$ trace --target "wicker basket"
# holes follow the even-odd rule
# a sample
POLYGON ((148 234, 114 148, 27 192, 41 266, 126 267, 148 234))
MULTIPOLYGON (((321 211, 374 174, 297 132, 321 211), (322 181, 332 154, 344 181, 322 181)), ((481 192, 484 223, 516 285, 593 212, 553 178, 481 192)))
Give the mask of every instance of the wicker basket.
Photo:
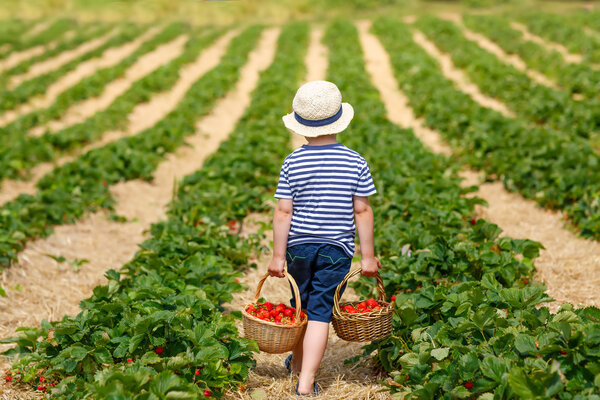
POLYGON ((334 303, 332 319, 333 326, 336 333, 340 338, 347 341, 358 342, 370 341, 380 339, 389 335, 392 331, 393 305, 386 302, 383 282, 379 274, 376 275, 377 281, 377 288, 379 296, 379 302, 383 304, 382 308, 378 310, 366 313, 358 313, 354 314, 342 312, 341 308, 349 304, 356 306, 359 302, 357 301, 340 303, 340 291, 350 278, 360 273, 361 268, 356 268, 348 273, 344 279, 337 287, 334 297, 334 303))
MULTIPOLYGON (((279 324, 269 321, 262 320, 246 312, 247 304, 242 311, 244 332, 244 337, 255 340, 258 344, 259 350, 269 353, 277 354, 291 351, 298 343, 302 336, 307 324, 307 319, 300 321, 301 305, 301 301, 298 287, 291 275, 284 271, 286 277, 291 284, 296 302, 296 324, 286 325, 279 324)), ((269 276, 268 272, 259 282, 257 287, 253 305, 258 302, 263 284, 269 276)))

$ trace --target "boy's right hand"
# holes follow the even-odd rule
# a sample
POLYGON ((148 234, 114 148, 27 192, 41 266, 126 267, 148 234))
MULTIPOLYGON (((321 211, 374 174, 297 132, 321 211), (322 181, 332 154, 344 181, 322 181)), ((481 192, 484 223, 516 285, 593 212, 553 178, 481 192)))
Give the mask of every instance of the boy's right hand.
POLYGON ((268 266, 268 271, 269 275, 275 277, 284 278, 285 276, 284 272, 285 258, 279 258, 273 257, 270 262, 268 266))
POLYGON ((369 258, 362 258, 361 261, 362 271, 361 269, 361 274, 368 277, 376 276, 378 272, 378 269, 382 268, 380 261, 377 257, 371 257, 369 258))

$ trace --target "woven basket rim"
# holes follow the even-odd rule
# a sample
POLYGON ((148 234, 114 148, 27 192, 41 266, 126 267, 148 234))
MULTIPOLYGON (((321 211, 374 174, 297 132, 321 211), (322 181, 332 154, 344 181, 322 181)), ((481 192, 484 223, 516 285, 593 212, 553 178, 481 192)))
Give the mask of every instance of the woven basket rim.
POLYGON ((247 306, 255 303, 248 303, 242 310, 243 317, 248 318, 250 322, 254 322, 268 326, 274 326, 272 327, 291 329, 301 327, 307 324, 307 318, 298 322, 294 323, 296 324, 291 324, 285 325, 273 322, 260 319, 252 315, 245 311, 247 306))
MULTIPOLYGON (((376 320, 389 314, 393 313, 394 309, 393 303, 387 303, 381 308, 382 309, 364 313, 354 313, 354 314, 343 312, 338 313, 335 309, 332 315, 332 319, 341 320, 355 321, 376 320)), ((355 303, 359 303, 362 301, 357 301, 353 302, 346 302, 340 303, 340 308, 346 305, 355 303)))

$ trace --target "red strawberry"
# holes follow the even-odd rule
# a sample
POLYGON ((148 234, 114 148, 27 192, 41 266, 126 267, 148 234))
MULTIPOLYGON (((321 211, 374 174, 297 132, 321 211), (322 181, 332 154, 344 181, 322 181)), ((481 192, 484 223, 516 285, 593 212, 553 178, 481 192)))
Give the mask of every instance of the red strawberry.
POLYGON ((157 347, 155 350, 156 354, 160 355, 163 354, 164 350, 163 347, 157 347))
POLYGON ((105 188, 107 186, 107 182, 105 181, 103 181, 102 184, 105 188))
POLYGON ((564 355, 565 353, 566 355, 566 351, 564 350, 560 350, 560 353, 564 355))
POLYGON ((6 383, 7 382, 8 382, 12 381, 13 377, 9 375, 5 376, 6 383))
POLYGON ((45 378, 44 377, 40 377, 39 380, 40 382, 44 382, 45 380, 45 378))
POLYGON ((38 385, 37 388, 37 390, 44 392, 46 391, 46 388, 44 386, 40 385, 38 385))
POLYGON ((391 301, 395 301, 396 300, 396 296, 394 295, 391 296, 391 301))
POLYGON ((279 315, 279 311, 275 310, 277 309, 272 309, 274 310, 271 310, 269 314, 270 314, 271 317, 277 317, 275 316, 279 315))
POLYGON ((285 309, 283 312, 286 317, 292 317, 294 314, 294 312, 290 309, 285 309))
POLYGON ((275 321, 275 322, 280 323, 282 320, 282 316, 279 314, 274 317, 275 321))
POLYGON ((467 383, 466 381, 464 385, 465 387, 465 388, 470 390, 473 386, 473 383, 469 381, 467 381, 467 383))
POLYGON ((205 389, 204 392, 204 396, 206 397, 210 397, 212 393, 208 390, 205 389))
POLYGON ((529 282, 529 279, 528 278, 524 278, 526 279, 523 279, 523 282, 526 286, 529 282))
POLYGON ((377 301, 372 298, 368 299, 370 300, 367 300, 366 304, 371 307, 373 308, 379 305, 377 301))
POLYGON ((196 375, 200 375, 200 370, 198 369, 196 369, 194 374, 196 375))
POLYGON ((474 219, 470 219, 472 220, 470 221, 472 225, 475 225, 477 223, 476 219, 472 218, 474 219))
POLYGON ((252 305, 250 305, 246 308, 246 312, 251 313, 252 313, 256 312, 256 308, 252 305))
POLYGON ((269 302, 265 302, 264 305, 268 311, 274 310, 273 309, 273 304, 269 302))
POLYGON ((129 358, 128 360, 127 358, 127 362, 129 363, 132 363, 133 361, 133 360, 129 358))

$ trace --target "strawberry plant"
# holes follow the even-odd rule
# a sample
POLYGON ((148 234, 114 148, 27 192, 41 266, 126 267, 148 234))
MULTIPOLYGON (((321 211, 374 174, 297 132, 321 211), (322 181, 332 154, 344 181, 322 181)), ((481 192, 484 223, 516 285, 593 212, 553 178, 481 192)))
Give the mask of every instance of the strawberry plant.
POLYGON ((40 137, 23 135, 23 131, 58 117, 72 105, 78 101, 100 94, 106 84, 119 76, 142 55, 171 40, 186 31, 186 27, 180 23, 172 23, 160 33, 144 44, 119 64, 99 71, 59 95, 54 104, 45 109, 39 109, 24 115, 0 130, 0 135, 6 135, 7 140, 4 145, 0 143, 0 163, 1 167, 0 178, 8 177, 16 179, 25 177, 28 169, 38 163, 52 160, 67 151, 81 146, 96 139, 107 130, 122 128, 127 116, 136 104, 147 100, 151 92, 165 90, 174 84, 178 76, 177 72, 184 63, 190 62, 207 43, 214 39, 217 33, 207 28, 205 35, 194 36, 187 44, 183 54, 175 60, 134 83, 131 88, 116 99, 103 111, 97 113, 82 123, 70 126, 57 132, 47 132, 40 137), (159 73, 172 72, 168 79, 158 79, 159 73), (154 86, 148 83, 154 81, 154 86))
MULTIPOLYGON (((222 315, 221 302, 232 300, 232 293, 242 290, 242 285, 236 282, 239 272, 248 265, 251 254, 260 251, 260 239, 256 234, 244 239, 231 230, 226 222, 241 219, 249 212, 267 210, 263 199, 271 196, 277 180, 280 161, 286 155, 289 135, 281 126, 280 115, 286 111, 295 88, 303 75, 303 61, 308 41, 307 24, 298 23, 283 27, 274 63, 262 74, 251 104, 233 133, 205 163, 203 168, 183 180, 168 213, 168 219, 152 226, 152 237, 142 244, 136 256, 119 271, 107 271, 108 284, 96 287, 93 296, 81 302, 82 312, 76 316, 49 323, 44 321, 41 328, 21 328, 18 337, 4 340, 18 345, 7 353, 21 356, 12 369, 22 371, 22 381, 37 384, 36 379, 41 370, 46 378, 60 383, 48 393, 55 399, 122 397, 136 399, 177 397, 195 399, 201 396, 221 398, 227 390, 239 387, 253 364, 252 351, 257 351, 255 342, 241 338, 232 320, 240 314, 222 315), (264 163, 265 159, 279 160, 264 163)), ((232 42, 230 49, 252 47, 261 31, 252 27, 232 42)), ((208 83, 223 76, 214 74, 201 87, 206 90, 208 83)), ((228 71, 237 71, 240 67, 232 63, 228 71)))
POLYGON ((588 138, 600 129, 600 99, 593 98, 581 101, 574 100, 567 92, 536 83, 524 72, 511 65, 507 64, 463 36, 458 27, 454 23, 433 17, 421 17, 415 25, 432 39, 440 48, 450 54, 454 63, 465 71, 483 92, 504 102, 518 115, 536 124, 549 126, 565 133, 565 140, 577 141, 573 134, 588 138))
POLYGON ((21 51, 35 46, 47 44, 52 41, 58 39, 67 32, 77 27, 77 21, 67 18, 58 18, 46 28, 36 34, 29 37, 20 36, 38 23, 42 23, 41 20, 34 21, 10 20, 16 22, 12 23, 2 23, 1 43, 10 43, 11 47, 0 54, 0 58, 4 58, 11 53, 15 51, 21 51))
MULTIPOLYGON (((208 112, 218 97, 234 84, 239 74, 239 68, 245 60, 260 32, 258 27, 250 27, 240 36, 234 39, 220 65, 203 76, 195 83, 175 110, 154 126, 136 135, 118 140, 84 154, 72 162, 55 169, 40 180, 37 185, 39 190, 36 196, 24 195, 4 205, 0 217, 3 221, 2 226, 12 231, 6 235, 0 234, 0 264, 9 264, 28 238, 50 234, 50 226, 74 221, 86 212, 102 207, 110 207, 113 201, 107 186, 122 180, 137 179, 150 179, 152 173, 165 154, 173 151, 182 143, 186 136, 195 132, 195 122, 198 117, 208 112)), ((149 77, 145 84, 155 86, 175 84, 177 77, 175 73, 184 62, 197 53, 215 37, 210 35, 193 42, 192 50, 176 63, 167 65, 149 77)), ((148 93, 141 84, 135 93, 138 97, 148 93)), ((125 103, 132 108, 136 103, 125 103)), ((111 106, 105 113, 112 111, 111 106)))
POLYGON ((589 98, 598 98, 600 94, 600 71, 592 68, 587 63, 568 63, 558 51, 547 49, 533 41, 524 40, 522 33, 510 26, 508 20, 501 17, 489 15, 464 15, 463 20, 466 26, 487 36, 509 54, 517 55, 526 63, 528 67, 539 71, 558 82, 559 86, 572 94, 579 94, 589 98))
POLYGON ((547 13, 537 13, 520 15, 519 20, 526 24, 528 29, 533 33, 547 39, 564 45, 570 52, 581 54, 586 61, 596 63, 600 62, 600 42, 592 35, 587 34, 578 23, 572 24, 568 19, 561 16, 547 13))
MULTIPOLYGON (((43 74, 19 84, 15 89, 0 89, 0 111, 11 110, 24 103, 32 97, 43 93, 49 85, 59 77, 74 69, 81 62, 98 56, 107 48, 112 45, 108 41, 101 45, 54 70, 43 74)), ((71 40, 76 41, 82 40, 80 44, 91 39, 99 37, 108 33, 113 26, 101 24, 87 32, 82 33, 71 40)))
MULTIPOLYGON (((530 278, 534 271, 532 260, 538 256, 541 245, 531 241, 500 237, 500 228, 482 219, 470 222, 476 200, 462 197, 470 189, 461 189, 455 173, 460 164, 455 161, 430 153, 409 130, 399 128, 386 120, 385 110, 367 77, 355 28, 352 24, 338 21, 327 29, 325 40, 330 50, 330 75, 341 81, 340 90, 358 112, 344 141, 366 156, 377 186, 385 192, 374 196, 376 249, 385 267, 380 271, 387 293, 395 295, 394 328, 391 336, 364 346, 364 356, 373 355, 381 370, 388 372, 384 382, 395 398, 436 399, 466 398, 499 399, 534 398, 599 398, 600 393, 596 384, 600 354, 592 348, 600 331, 600 310, 592 307, 577 310, 565 303, 555 315, 540 304, 553 300, 545 293, 543 283, 529 281, 525 286, 523 276, 530 278), (578 353, 576 361, 565 356, 572 352, 578 353)), ((371 295, 374 285, 361 282, 353 284, 362 295, 371 295)), ((389 34, 393 29, 379 20, 375 26, 376 32, 389 34)), ((410 47, 400 42, 403 51, 391 52, 401 58, 410 57, 410 47)))
POLYGON ((447 139, 461 157, 475 168, 485 171, 489 176, 501 179, 507 189, 534 200, 543 207, 551 209, 562 209, 583 236, 600 239, 600 168, 600 157, 588 143, 548 128, 534 127, 519 120, 505 117, 497 112, 479 105, 468 95, 456 89, 452 83, 443 76, 436 61, 412 40, 410 29, 393 19, 382 18, 375 21, 373 28, 390 55, 396 78, 417 116, 424 117, 427 125, 436 130, 447 139))

